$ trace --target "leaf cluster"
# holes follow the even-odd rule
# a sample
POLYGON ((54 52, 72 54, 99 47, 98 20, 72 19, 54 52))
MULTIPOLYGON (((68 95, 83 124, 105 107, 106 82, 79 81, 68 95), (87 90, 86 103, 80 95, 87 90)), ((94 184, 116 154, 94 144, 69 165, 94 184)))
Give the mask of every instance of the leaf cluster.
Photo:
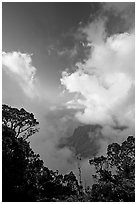
POLYGON ((135 139, 133 136, 129 136, 126 141, 125 141, 120 145, 116 143, 110 144, 107 149, 107 155, 105 158, 104 156, 96 157, 90 160, 90 164, 94 166, 96 170, 96 174, 92 176, 96 179, 96 183, 92 186, 91 196, 91 200, 96 202, 100 201, 101 202, 105 201, 118 202, 122 201, 125 202, 131 202, 135 201, 135 139))

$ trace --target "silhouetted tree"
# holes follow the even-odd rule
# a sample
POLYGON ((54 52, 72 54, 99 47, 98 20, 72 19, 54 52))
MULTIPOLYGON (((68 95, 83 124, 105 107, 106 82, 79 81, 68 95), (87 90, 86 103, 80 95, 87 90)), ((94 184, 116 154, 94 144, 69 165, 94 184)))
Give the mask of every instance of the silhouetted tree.
POLYGON ((105 201, 118 202, 122 201, 125 202, 131 202, 135 201, 135 139, 133 136, 129 136, 126 141, 125 141, 120 145, 116 143, 114 143, 108 146, 107 152, 107 156, 106 157, 102 156, 93 158, 89 161, 91 165, 95 165, 96 173, 93 177, 97 180, 96 184, 93 184, 91 194, 91 200, 96 202, 100 201, 101 202, 105 201))
POLYGON ((37 131, 36 125, 39 124, 34 117, 34 115, 27 112, 23 109, 18 110, 18 109, 3 105, 2 108, 2 162, 2 200, 11 202, 20 201, 24 202, 25 201, 29 202, 34 201, 60 201, 65 200, 72 195, 77 195, 78 182, 74 174, 71 172, 67 175, 62 175, 57 172, 59 171, 53 171, 44 166, 43 162, 38 154, 35 154, 31 148, 29 143, 26 139, 37 131))
POLYGON ((15 136, 18 137, 22 137, 23 139, 27 139, 28 137, 32 135, 36 132, 38 131, 37 125, 40 123, 34 118, 34 117, 33 113, 30 113, 25 110, 22 107, 19 111, 17 108, 13 108, 7 105, 3 104, 2 107, 2 125, 8 127, 16 133, 15 136))
POLYGON ((3 149, 2 158, 2 183, 3 201, 35 201, 39 198, 40 194, 41 187, 39 184, 39 177, 43 168, 43 161, 39 159, 39 155, 35 154, 30 147, 29 143, 22 138, 16 138, 16 133, 12 130, 9 128, 5 126, 3 126, 2 131, 2 151, 3 149))

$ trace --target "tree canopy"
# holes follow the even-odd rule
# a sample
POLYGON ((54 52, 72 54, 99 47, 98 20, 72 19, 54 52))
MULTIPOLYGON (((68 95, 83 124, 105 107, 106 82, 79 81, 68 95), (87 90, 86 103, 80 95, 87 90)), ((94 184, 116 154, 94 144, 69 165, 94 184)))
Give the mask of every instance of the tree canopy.
POLYGON ((44 166, 44 162, 40 159, 40 155, 34 153, 30 146, 29 142, 26 139, 36 131, 35 127, 38 123, 34 117, 34 115, 29 113, 23 109, 19 110, 15 108, 12 108, 4 104, 2 107, 3 120, 2 127, 2 152, 2 193, 3 201, 8 201, 13 202, 18 201, 29 201, 27 202, 36 201, 41 201, 64 200, 71 195, 78 195, 78 181, 72 171, 67 175, 62 175, 57 172, 59 171, 53 171, 44 166), (31 132, 32 128, 34 131, 31 132))
POLYGON ((135 139, 133 136, 129 136, 126 141, 125 141, 120 145, 116 143, 110 144, 107 149, 107 156, 96 157, 90 160, 90 164, 95 166, 96 170, 96 175, 94 175, 94 177, 97 181, 97 183, 92 186, 92 191, 91 196, 93 201, 102 201, 123 202, 131 202, 135 201, 135 139))
POLYGON ((34 134, 34 133, 38 131, 37 125, 40 123, 34 118, 34 114, 28 112, 22 108, 20 110, 16 108, 13 108, 7 105, 3 104, 2 107, 2 122, 3 126, 9 127, 12 130, 16 133, 16 137, 21 137, 25 139, 26 139, 30 136, 34 134))

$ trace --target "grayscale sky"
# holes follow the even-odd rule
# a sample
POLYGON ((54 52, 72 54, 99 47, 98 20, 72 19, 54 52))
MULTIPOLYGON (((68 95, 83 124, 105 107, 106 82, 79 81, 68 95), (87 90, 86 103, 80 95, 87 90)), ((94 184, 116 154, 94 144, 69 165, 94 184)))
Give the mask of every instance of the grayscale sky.
MULTIPOLYGON (((135 3, 125 3, 95 3, 73 2, 49 2, 36 3, 22 2, 17 3, 5 2, 2 5, 2 47, 3 51, 2 60, 2 102, 18 108, 24 107, 28 111, 33 112, 40 123, 40 131, 30 139, 32 148, 39 154, 49 168, 54 169, 59 169, 60 173, 65 173, 71 170, 77 171, 77 165, 72 151, 68 147, 59 148, 58 145, 61 138, 68 137, 72 135, 75 128, 80 124, 100 124, 103 128, 102 132, 104 139, 99 139, 100 147, 98 154, 105 154, 107 144, 113 141, 121 141, 130 134, 134 134, 134 93, 135 83, 134 75, 135 69, 134 61, 135 47, 135 3)), ((88 158, 83 160, 81 164, 86 173, 85 178, 88 180, 89 173, 88 158)))

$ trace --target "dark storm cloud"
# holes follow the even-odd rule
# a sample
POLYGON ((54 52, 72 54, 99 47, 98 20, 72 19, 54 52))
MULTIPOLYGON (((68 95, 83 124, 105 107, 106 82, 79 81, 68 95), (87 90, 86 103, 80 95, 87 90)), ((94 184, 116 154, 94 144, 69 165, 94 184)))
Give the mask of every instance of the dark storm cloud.
POLYGON ((106 24, 106 30, 109 35, 115 34, 117 33, 130 32, 134 29, 135 23, 135 4, 134 2, 130 3, 129 2, 125 3, 126 2, 121 3, 117 2, 119 3, 106 3, 104 6, 105 12, 104 10, 104 15, 108 17, 106 24))

